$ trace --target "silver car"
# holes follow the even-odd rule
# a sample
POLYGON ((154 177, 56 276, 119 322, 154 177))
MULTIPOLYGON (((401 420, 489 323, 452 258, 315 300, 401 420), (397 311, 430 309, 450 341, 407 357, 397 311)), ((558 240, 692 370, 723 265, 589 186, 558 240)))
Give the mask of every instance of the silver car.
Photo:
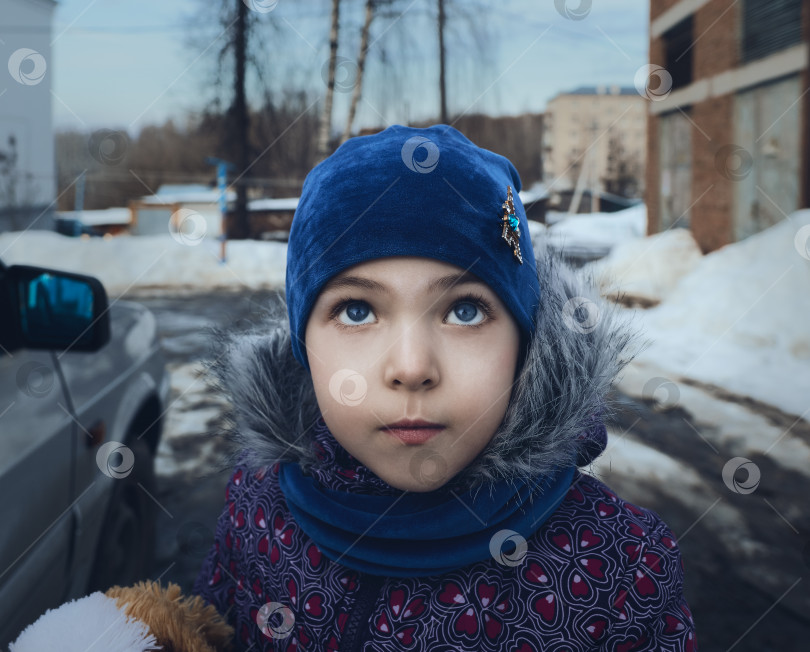
POLYGON ((110 305, 101 282, 91 277, 20 265, 8 267, 0 264, 0 649, 6 649, 10 641, 48 609, 97 589, 105 590, 114 584, 129 584, 151 573, 156 508, 153 459, 158 445, 170 387, 152 313, 139 304, 121 300, 110 305))

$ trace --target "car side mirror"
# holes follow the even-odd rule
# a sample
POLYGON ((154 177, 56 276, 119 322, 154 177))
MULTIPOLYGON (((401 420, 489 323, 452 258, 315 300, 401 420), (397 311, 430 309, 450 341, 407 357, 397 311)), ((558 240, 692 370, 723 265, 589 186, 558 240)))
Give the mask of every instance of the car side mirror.
POLYGON ((24 265, 15 265, 5 269, 4 277, 11 317, 7 334, 12 340, 12 348, 48 349, 92 352, 102 348, 110 340, 110 324, 107 294, 101 282, 94 277, 24 265))

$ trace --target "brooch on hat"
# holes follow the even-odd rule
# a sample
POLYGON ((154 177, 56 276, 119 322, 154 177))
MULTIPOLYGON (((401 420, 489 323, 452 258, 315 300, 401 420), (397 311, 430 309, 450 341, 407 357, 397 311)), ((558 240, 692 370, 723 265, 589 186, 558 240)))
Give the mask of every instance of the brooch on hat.
POLYGON ((507 198, 502 205, 503 215, 501 219, 502 229, 502 237, 508 245, 512 247, 513 253, 521 265, 523 262, 520 250, 519 241, 520 236, 519 223, 514 206, 511 186, 507 186, 507 198))

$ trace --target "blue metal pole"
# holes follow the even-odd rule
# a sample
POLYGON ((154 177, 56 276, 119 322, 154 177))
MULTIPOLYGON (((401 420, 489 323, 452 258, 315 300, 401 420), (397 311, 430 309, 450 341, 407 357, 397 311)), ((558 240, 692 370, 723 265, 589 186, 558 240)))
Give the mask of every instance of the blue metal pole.
POLYGON ((226 259, 227 223, 226 219, 227 213, 227 170, 234 167, 231 163, 215 157, 207 157, 206 162, 217 166, 217 185, 219 193, 218 199, 221 216, 221 232, 219 239, 221 243, 220 252, 220 263, 225 263, 226 259))

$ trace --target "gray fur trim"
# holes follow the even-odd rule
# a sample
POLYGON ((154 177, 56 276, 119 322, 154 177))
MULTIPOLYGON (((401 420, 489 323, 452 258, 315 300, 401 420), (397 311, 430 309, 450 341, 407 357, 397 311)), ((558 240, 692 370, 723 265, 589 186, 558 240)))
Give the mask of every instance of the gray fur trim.
POLYGON ((503 478, 517 480, 545 476, 556 466, 574 465, 587 442, 578 436, 590 426, 593 416, 609 423, 614 413, 615 403, 609 396, 611 385, 626 365, 642 348, 638 335, 620 315, 620 307, 601 298, 591 275, 582 270, 575 270, 564 261, 561 254, 541 242, 534 245, 542 296, 536 316, 536 330, 501 427, 486 448, 464 471, 469 477, 492 483, 503 478))
MULTIPOLYGON (((585 442, 579 437, 596 413, 608 423, 616 406, 608 394, 612 384, 625 365, 638 353, 639 335, 618 313, 621 308, 602 299, 590 274, 570 267, 559 254, 542 243, 534 243, 542 297, 536 316, 537 328, 528 349, 503 421, 489 445, 452 482, 452 486, 476 487, 503 479, 517 481, 545 475, 556 466, 574 465, 585 442)), ((213 361, 208 363, 215 389, 224 392, 231 404, 228 433, 242 452, 250 451, 247 463, 255 468, 281 461, 299 462, 303 470, 316 463, 310 431, 320 415, 310 375, 292 355, 289 324, 282 292, 279 301, 269 308, 260 323, 248 332, 213 331, 213 361)))
POLYGON ((231 464, 248 452, 250 456, 242 461, 255 469, 278 462, 299 462, 304 469, 316 462, 311 438, 308 434, 320 415, 313 384, 309 372, 294 358, 291 345, 289 323, 283 294, 278 292, 278 301, 267 304, 261 322, 245 332, 220 328, 211 329, 211 359, 205 363, 208 386, 230 401, 231 407, 226 413, 225 435, 237 446, 231 464))

